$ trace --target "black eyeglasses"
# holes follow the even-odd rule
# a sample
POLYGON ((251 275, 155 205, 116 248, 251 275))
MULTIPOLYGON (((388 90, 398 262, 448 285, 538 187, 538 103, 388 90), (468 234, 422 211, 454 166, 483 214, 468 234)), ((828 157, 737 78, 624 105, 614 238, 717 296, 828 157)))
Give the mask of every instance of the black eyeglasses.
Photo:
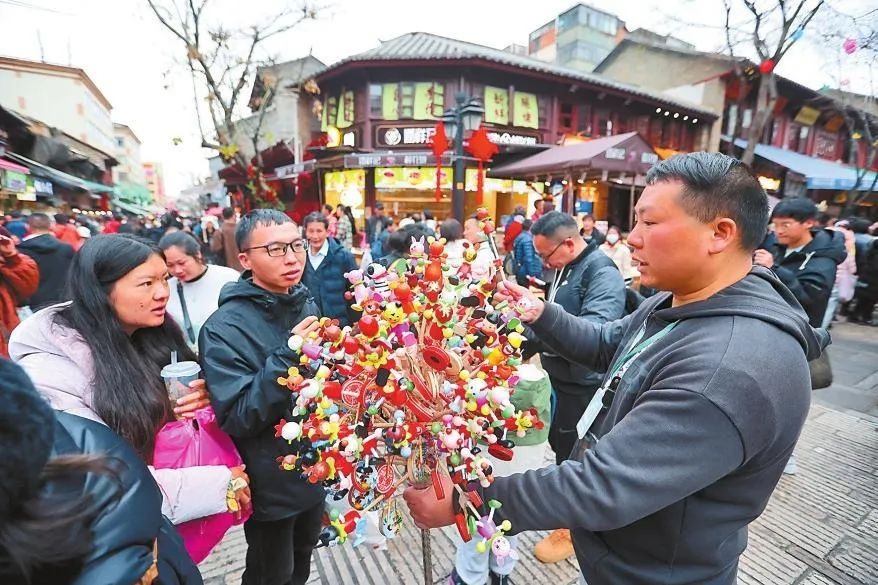
POLYGON ((305 240, 300 238, 289 243, 274 242, 261 246, 254 246, 241 251, 245 252, 257 249, 265 249, 269 257, 281 257, 286 255, 288 250, 292 250, 296 254, 300 254, 304 252, 306 248, 305 240))
POLYGON ((567 238, 563 240, 557 245, 555 247, 549 254, 544 256, 540 254, 540 256, 543 260, 544 261, 548 261, 557 251, 561 246, 567 242, 570 238, 567 238))

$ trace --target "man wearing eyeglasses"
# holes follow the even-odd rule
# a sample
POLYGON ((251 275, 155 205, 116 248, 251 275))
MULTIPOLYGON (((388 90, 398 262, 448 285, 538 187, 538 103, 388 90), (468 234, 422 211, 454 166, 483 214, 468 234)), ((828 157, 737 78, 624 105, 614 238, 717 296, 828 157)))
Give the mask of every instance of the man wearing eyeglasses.
POLYGON ((240 453, 251 481, 253 514, 244 526, 248 549, 242 584, 277 585, 304 584, 309 577, 311 555, 321 527, 324 494, 322 487, 309 484, 297 473, 280 470, 274 458, 289 454, 289 444, 275 436, 274 426, 281 419, 292 420, 290 392, 276 380, 299 362, 299 354, 290 349, 288 341, 292 334, 305 336, 317 327, 317 307, 300 281, 305 268, 306 245, 297 226, 281 211, 259 209, 250 212, 238 222, 235 234, 241 263, 245 270, 238 281, 226 285, 220 294, 219 308, 201 328, 199 345, 212 405, 222 429, 231 436, 240 453))
MULTIPOLYGON (((531 228, 534 247, 547 270, 546 277, 547 282, 546 299, 561 306, 566 312, 599 325, 623 317, 625 303, 625 285, 621 274, 613 262, 598 249, 599 241, 588 242, 581 236, 575 218, 558 211, 551 211, 539 218, 531 228)), ((531 335, 528 344, 528 353, 540 351, 542 365, 549 375, 554 392, 555 401, 549 439, 559 465, 569 457, 577 437, 576 425, 601 382, 602 374, 581 365, 570 362, 542 346, 538 339, 531 335)), ((544 563, 558 562, 572 556, 574 552, 570 531, 565 528, 554 531, 535 546, 534 555, 544 563)))

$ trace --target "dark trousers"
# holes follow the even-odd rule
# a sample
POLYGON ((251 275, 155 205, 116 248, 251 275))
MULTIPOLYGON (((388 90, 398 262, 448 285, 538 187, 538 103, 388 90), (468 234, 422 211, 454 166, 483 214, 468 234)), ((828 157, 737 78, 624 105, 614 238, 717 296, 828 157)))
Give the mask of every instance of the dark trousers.
POLYGON ((581 417, 594 394, 594 391, 574 394, 557 391, 555 393, 556 403, 549 434, 549 442, 555 454, 557 465, 568 459, 578 437, 576 429, 576 425, 581 417))
POLYGON ((324 507, 322 503, 295 516, 275 521, 257 521, 250 519, 243 525, 248 548, 246 558, 246 568, 242 578, 242 585, 304 585, 309 578, 312 553, 320 532, 324 507))
POLYGON ((851 315, 856 319, 863 321, 872 321, 875 307, 878 300, 878 285, 874 285, 866 288, 857 289, 855 295, 855 305, 851 315))

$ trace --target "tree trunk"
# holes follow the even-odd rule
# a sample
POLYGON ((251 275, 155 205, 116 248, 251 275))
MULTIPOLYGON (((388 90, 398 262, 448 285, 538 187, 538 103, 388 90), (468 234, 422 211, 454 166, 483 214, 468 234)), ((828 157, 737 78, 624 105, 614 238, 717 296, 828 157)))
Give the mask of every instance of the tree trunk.
POLYGON ((755 156, 755 148, 761 139, 767 123, 772 117, 773 112, 777 99, 776 79, 773 72, 760 76, 756 105, 756 109, 751 119, 751 123, 748 132, 748 143, 741 160, 748 166, 752 166, 755 156))

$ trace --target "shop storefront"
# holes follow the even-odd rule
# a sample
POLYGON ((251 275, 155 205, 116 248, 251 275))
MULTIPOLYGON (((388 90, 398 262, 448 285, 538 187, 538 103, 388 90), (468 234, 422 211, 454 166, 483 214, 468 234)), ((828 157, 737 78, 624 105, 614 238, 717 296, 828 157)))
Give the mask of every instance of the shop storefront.
MULTIPOLYGON (((407 153, 403 154, 362 154, 345 156, 342 163, 349 168, 338 170, 328 170, 323 173, 323 197, 325 202, 333 206, 341 204, 351 207, 355 218, 362 219, 371 203, 382 202, 388 214, 400 218, 429 209, 440 220, 451 216, 452 169, 450 156, 443 157, 439 167, 426 165, 437 162, 433 155, 424 153, 407 153), (439 174, 439 198, 436 197, 437 170, 439 174)), ((484 177, 482 206, 487 208, 492 216, 498 219, 511 213, 517 205, 532 206, 534 201, 542 196, 543 185, 533 186, 524 181, 484 177)), ((475 213, 477 206, 478 169, 467 167, 465 183, 465 214, 475 213)))

